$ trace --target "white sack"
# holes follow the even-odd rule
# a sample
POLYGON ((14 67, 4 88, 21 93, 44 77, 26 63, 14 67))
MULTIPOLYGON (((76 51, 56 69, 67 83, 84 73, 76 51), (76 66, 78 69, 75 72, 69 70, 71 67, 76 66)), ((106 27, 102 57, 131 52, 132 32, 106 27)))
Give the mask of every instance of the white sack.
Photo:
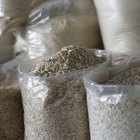
POLYGON ((102 34, 104 43, 106 50, 108 50, 112 52, 115 56, 118 55, 126 55, 140 52, 140 38, 139 40, 140 32, 140 7, 139 0, 94 0, 98 12, 98 16, 100 24, 102 34))
POLYGON ((0 64, 11 60, 12 58, 13 60, 14 54, 14 46, 15 40, 14 36, 10 33, 5 33, 1 36, 0 37, 0 64))

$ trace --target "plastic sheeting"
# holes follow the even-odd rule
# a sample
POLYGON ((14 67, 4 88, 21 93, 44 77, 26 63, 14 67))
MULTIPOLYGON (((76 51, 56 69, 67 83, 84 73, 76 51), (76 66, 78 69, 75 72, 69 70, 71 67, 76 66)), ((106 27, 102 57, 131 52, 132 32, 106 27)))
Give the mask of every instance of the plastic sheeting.
POLYGON ((45 53, 49 56, 55 53, 61 49, 63 47, 69 45, 75 45, 80 46, 86 48, 102 48, 102 42, 98 25, 95 8, 93 2, 90 0, 86 1, 82 1, 66 0, 67 1, 61 0, 59 1, 53 0, 43 4, 34 10, 32 12, 30 15, 29 26, 26 27, 26 29, 20 30, 17 34, 17 39, 16 48, 24 49, 24 50, 28 50, 29 54, 31 58, 35 58, 42 55, 44 53, 45 53))
POLYGON ((32 0, 11 0, 13 1, 9 0, 0 0, 0 35, 2 35, 4 31, 11 30, 13 28, 23 24, 27 22, 28 16, 31 9, 31 4, 32 0))
POLYGON ((0 37, 0 64, 3 63, 4 63, 13 59, 14 57, 14 47, 15 39, 13 35, 11 34, 13 33, 5 33, 1 36, 0 37))

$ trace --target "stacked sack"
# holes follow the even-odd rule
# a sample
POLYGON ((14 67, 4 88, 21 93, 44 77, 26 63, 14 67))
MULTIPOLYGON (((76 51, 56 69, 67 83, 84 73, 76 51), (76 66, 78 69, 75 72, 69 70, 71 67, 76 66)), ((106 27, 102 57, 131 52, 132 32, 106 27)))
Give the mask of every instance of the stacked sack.
POLYGON ((21 87, 24 113, 25 135, 25 139, 40 139, 44 138, 49 139, 79 139, 86 140, 91 139, 102 140, 100 139, 116 140, 120 139, 124 140, 136 139, 140 139, 139 130, 140 132, 140 93, 139 95, 140 87, 140 80, 139 76, 140 70, 140 60, 139 55, 129 56, 121 65, 115 66, 109 66, 110 62, 106 57, 105 52, 91 50, 87 50, 74 46, 63 47, 61 51, 48 58, 39 58, 35 60, 29 61, 21 64, 19 68, 20 77, 19 78, 21 87), (83 85, 82 77, 85 80, 83 85), (97 66, 96 64, 101 64, 97 66))
MULTIPOLYGON (((85 50, 81 48, 81 53, 77 56, 73 50, 79 50, 79 48, 72 46, 67 47, 61 50, 67 52, 66 56, 68 55, 67 61, 63 64, 60 60, 65 61, 63 57, 59 60, 59 52, 58 55, 58 60, 50 58, 51 62, 56 62, 54 66, 60 70, 60 74, 57 70, 53 78, 53 75, 45 76, 43 80, 41 76, 31 75, 31 72, 25 73, 20 70, 20 77, 21 89, 20 89, 18 81, 17 68, 23 58, 15 57, 15 54, 23 50, 27 51, 29 55, 26 57, 34 58, 42 55, 46 53, 45 58, 59 51, 64 46, 72 44, 79 45, 85 48, 96 48, 94 47, 102 48, 102 42, 99 29, 94 5, 91 0, 85 2, 69 0, 64 1, 62 0, 58 1, 54 0, 46 2, 33 10, 31 9, 43 1, 16 1, 18 0, 8 1, 1 0, 0 15, 0 64, 0 89, 0 139, 18 140, 29 139, 71 139, 89 139, 88 115, 87 111, 85 91, 81 76, 85 73, 89 71, 89 68, 101 63, 108 66, 110 63, 108 54, 102 50, 85 50), (64 66, 62 69, 56 64, 59 62, 64 66), (16 40, 13 35, 16 31, 18 34, 16 40), (16 47, 13 46, 17 40, 16 47), (34 91, 30 90, 34 86, 34 91), (22 99, 21 96, 21 90, 23 94, 22 99), (91 11, 88 14, 87 10, 91 11), (26 81, 26 84, 22 84, 26 81), (23 119, 23 113, 25 118, 23 119), (25 123, 25 129, 23 128, 25 123), (75 71, 75 73, 71 72, 75 71)), ((34 65, 33 61, 30 61, 30 67, 34 65)), ((25 63, 27 65, 27 59, 25 63)))
POLYGON ((104 2, 103 0, 94 0, 97 9, 100 26, 106 50, 110 50, 114 58, 118 60, 118 56, 126 56, 133 53, 136 55, 128 57, 121 65, 115 66, 111 66, 111 54, 103 50, 96 50, 90 48, 102 48, 103 46, 98 25, 98 21, 96 15, 96 11, 92 0, 47 0, 36 0, 22 1, 14 0, 14 2, 1 0, 0 15, 0 51, 0 73, 0 139, 17 140, 49 140, 47 139, 56 140, 110 140, 140 140, 140 93, 139 95, 140 87, 140 58, 135 53, 139 51, 138 47, 139 41, 138 37, 139 33, 139 16, 136 14, 139 9, 138 0, 131 1, 127 0, 122 1, 116 0, 104 2), (21 62, 22 54, 14 58, 15 52, 28 51, 27 59, 21 62), (12 32, 16 31, 16 44, 14 49, 15 39, 12 32), (19 78, 17 74, 17 67, 19 63, 19 78), (19 87, 18 79, 21 82, 19 87), (40 7, 38 3, 43 3, 40 7), (37 57, 38 59, 30 60, 37 57))

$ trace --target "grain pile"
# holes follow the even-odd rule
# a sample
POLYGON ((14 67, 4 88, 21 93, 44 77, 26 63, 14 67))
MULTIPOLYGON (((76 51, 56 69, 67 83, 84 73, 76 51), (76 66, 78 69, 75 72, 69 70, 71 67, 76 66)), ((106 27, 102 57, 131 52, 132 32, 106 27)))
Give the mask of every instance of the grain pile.
POLYGON ((3 140, 23 140, 24 138, 24 132, 23 115, 23 110, 21 98, 20 89, 17 87, 0 87, 0 139, 3 140))
POLYGON ((87 90, 88 109, 89 113, 90 126, 91 136, 91 140, 95 140, 93 139, 100 140, 131 140, 139 140, 140 138, 140 92, 139 87, 135 87, 135 85, 139 85, 140 83, 140 68, 134 68, 125 71, 114 77, 109 81, 108 80, 107 85, 95 86, 97 90, 87 90), (98 95, 102 95, 100 96, 95 95, 95 91, 98 95))
POLYGON ((129 85, 133 86, 136 85, 140 85, 140 68, 131 68, 133 69, 129 69, 122 73, 114 77, 109 81, 108 80, 107 84, 120 85, 129 85))
POLYGON ((34 75, 45 76, 54 76, 70 72, 74 71, 81 70, 88 68, 102 62, 103 61, 100 57, 94 56, 96 55, 92 52, 86 50, 82 48, 80 48, 76 46, 68 46, 63 48, 62 47, 61 51, 60 51, 53 56, 48 59, 44 60, 34 68, 33 68, 32 72, 34 75))
POLYGON ((43 78, 29 75, 25 73, 20 73, 20 81, 22 89, 22 93, 24 109, 25 113, 25 134, 26 140, 43 140, 41 139, 48 140, 89 140, 89 132, 87 107, 86 102, 85 89, 82 81, 80 77, 82 74, 79 72, 74 74, 60 75, 65 73, 69 73, 73 71, 82 70, 91 66, 93 66, 101 61, 100 57, 99 59, 92 53, 80 48, 73 46, 69 46, 64 48, 59 52, 53 56, 48 59, 44 60, 39 64, 34 67, 31 71, 34 75, 43 76, 47 76, 43 78), (47 77, 52 76, 54 77, 47 77))

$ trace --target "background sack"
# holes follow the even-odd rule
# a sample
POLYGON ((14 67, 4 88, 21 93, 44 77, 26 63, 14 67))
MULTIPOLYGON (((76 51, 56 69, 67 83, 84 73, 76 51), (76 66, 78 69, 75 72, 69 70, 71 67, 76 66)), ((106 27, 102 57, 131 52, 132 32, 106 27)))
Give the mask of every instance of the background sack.
POLYGON ((14 28, 18 28, 16 27, 21 26, 27 22, 30 10, 31 10, 31 4, 32 0, 11 0, 13 1, 9 0, 0 0, 0 35, 2 35, 5 31, 10 30, 14 28))
POLYGON ((115 57, 122 55, 127 55, 140 52, 140 46, 139 48, 140 40, 139 38, 140 34, 140 13, 139 15, 140 9, 139 0, 132 0, 134 1, 128 0, 111 0, 107 1, 103 0, 94 0, 97 10, 101 30, 104 43, 105 47, 105 49, 111 51, 115 57))
POLYGON ((44 3, 40 6, 31 12, 30 17, 29 24, 25 29, 21 29, 16 35, 17 39, 16 48, 19 49, 29 50, 28 51, 32 59, 42 55, 44 53, 45 53, 49 56, 55 53, 61 49, 63 47, 69 45, 76 45, 87 48, 101 48, 103 47, 97 20, 95 8, 93 3, 91 0, 85 1, 81 1, 65 0, 67 1, 61 0, 59 1, 54 0, 44 3))

